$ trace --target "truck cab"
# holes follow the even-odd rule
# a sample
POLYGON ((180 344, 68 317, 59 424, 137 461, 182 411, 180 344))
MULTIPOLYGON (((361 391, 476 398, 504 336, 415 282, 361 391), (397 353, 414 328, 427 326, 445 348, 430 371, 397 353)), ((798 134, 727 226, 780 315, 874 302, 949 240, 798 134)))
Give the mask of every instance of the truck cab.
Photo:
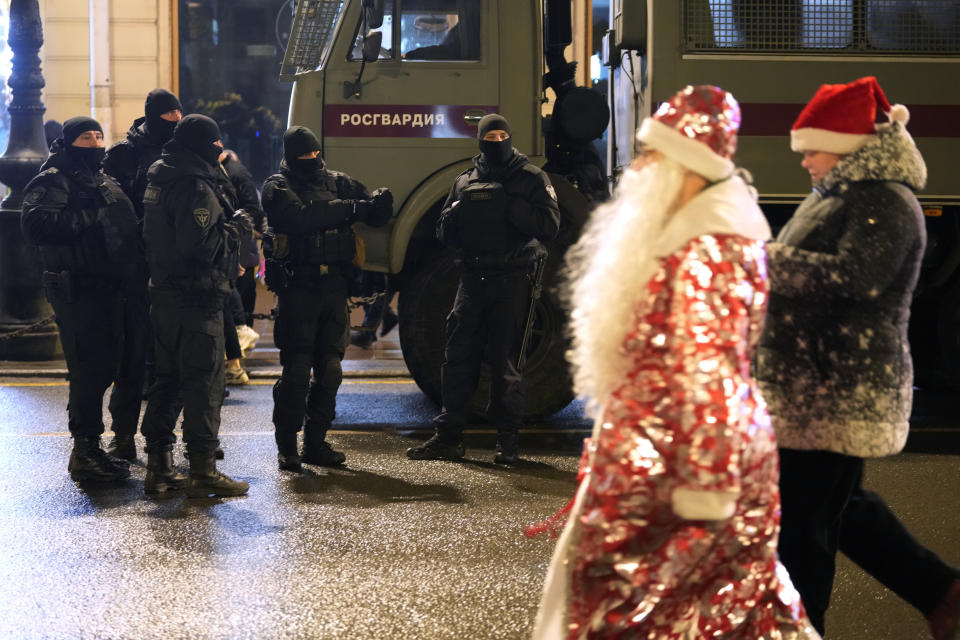
MULTIPOLYGON (((477 123, 486 113, 502 113, 511 122, 513 145, 540 167, 547 163, 542 106, 545 96, 544 14, 540 0, 301 0, 296 3, 293 27, 281 75, 294 81, 288 123, 308 126, 320 137, 327 166, 351 175, 371 188, 388 186, 394 194, 396 212, 389 225, 377 229, 358 227, 366 243, 366 270, 390 274, 400 282, 400 339, 405 361, 414 379, 429 396, 439 402, 445 316, 451 307, 457 283, 454 263, 435 240, 435 221, 456 177, 470 167, 477 152, 477 123)), ((595 194, 585 193, 562 174, 550 173, 563 215, 560 237, 548 249, 545 294, 537 301, 525 372, 528 415, 547 414, 559 410, 573 399, 563 357, 566 349, 563 314, 552 287, 565 248, 575 240, 595 194)))

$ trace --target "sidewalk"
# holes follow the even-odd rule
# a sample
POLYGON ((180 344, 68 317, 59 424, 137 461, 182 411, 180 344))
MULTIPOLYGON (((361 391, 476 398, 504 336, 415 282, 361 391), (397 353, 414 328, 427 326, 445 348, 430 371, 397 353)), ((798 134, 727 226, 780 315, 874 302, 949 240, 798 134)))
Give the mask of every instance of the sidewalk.
MULTIPOLYGON (((398 330, 396 326, 389 334, 377 340, 370 349, 362 349, 349 344, 343 362, 344 378, 375 377, 409 377, 409 372, 403 360, 400 348, 398 330)), ((255 320, 253 328, 261 336, 256 345, 242 362, 251 378, 278 378, 281 372, 278 350, 273 341, 273 320, 255 320)), ((0 360, 0 377, 64 377, 67 372, 63 358, 58 360, 25 362, 0 360)), ((274 295, 261 284, 258 288, 256 312, 267 314, 276 303, 274 295)), ((358 326, 362 318, 362 309, 354 309, 351 315, 351 325, 358 326)))

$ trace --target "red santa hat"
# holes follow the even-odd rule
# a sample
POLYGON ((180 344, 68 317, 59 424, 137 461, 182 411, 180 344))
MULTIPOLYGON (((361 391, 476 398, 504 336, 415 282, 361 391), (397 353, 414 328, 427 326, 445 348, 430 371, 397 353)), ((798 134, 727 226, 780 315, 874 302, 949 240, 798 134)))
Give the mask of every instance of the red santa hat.
POLYGON ((890 105, 875 77, 870 76, 856 80, 848 84, 822 85, 808 104, 803 109, 791 129, 791 149, 796 152, 813 151, 823 151, 838 154, 847 154, 856 151, 875 137, 878 107, 890 121, 900 122, 905 125, 909 119, 909 112, 904 105, 890 105))
POLYGON ((645 119, 637 135, 638 140, 712 182, 728 178, 733 172, 735 167, 732 160, 737 144, 737 134, 741 120, 740 108, 733 95, 718 87, 707 85, 686 87, 662 104, 653 116, 645 119))

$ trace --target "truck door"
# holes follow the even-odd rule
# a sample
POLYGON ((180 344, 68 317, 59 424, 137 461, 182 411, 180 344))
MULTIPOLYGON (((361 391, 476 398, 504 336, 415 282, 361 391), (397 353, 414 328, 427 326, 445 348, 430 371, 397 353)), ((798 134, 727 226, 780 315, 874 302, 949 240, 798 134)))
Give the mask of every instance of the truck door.
POLYGON ((362 63, 358 29, 360 18, 359 1, 351 4, 342 28, 353 30, 353 38, 339 37, 325 77, 323 128, 326 158, 332 167, 362 176, 369 185, 389 185, 400 203, 417 184, 437 169, 476 154, 476 123, 485 113, 495 111, 499 104, 497 17, 496 2, 492 0, 386 0, 379 61, 367 65, 358 84, 362 63))

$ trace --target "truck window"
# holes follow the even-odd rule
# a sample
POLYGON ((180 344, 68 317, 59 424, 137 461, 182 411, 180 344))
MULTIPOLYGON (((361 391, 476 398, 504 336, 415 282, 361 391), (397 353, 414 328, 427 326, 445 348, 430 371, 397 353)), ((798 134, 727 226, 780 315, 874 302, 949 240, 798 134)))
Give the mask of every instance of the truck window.
MULTIPOLYGON (((381 49, 378 58, 380 60, 388 60, 394 58, 393 36, 393 2, 385 2, 383 23, 380 28, 369 30, 372 32, 382 32, 382 36, 381 49)), ((361 35, 359 31, 361 25, 358 23, 353 45, 348 56, 348 60, 362 60, 361 35)))
POLYGON ((293 80, 297 74, 305 73, 315 70, 325 62, 333 42, 333 36, 336 32, 343 15, 344 0, 299 0, 294 4, 295 10, 291 30, 280 72, 280 79, 284 81, 293 80))
POLYGON ((400 53, 403 60, 460 61, 481 59, 480 30, 481 0, 400 0, 400 53))
POLYGON ((749 51, 763 53, 797 53, 828 50, 850 53, 960 53, 960 4, 953 0, 928 0, 921 2, 910 0, 684 0, 683 4, 686 47, 688 51, 749 51))

